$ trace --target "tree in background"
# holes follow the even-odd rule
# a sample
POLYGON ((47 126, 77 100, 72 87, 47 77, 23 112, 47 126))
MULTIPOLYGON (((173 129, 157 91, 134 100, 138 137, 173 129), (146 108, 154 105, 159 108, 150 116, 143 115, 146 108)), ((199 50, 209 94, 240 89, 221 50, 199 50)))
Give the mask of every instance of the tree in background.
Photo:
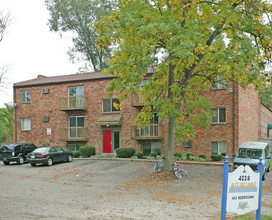
POLYGON ((266 17, 271 15, 271 5, 269 1, 205 0, 120 0, 119 9, 113 11, 111 15, 100 20, 96 27, 100 35, 98 43, 100 48, 112 45, 117 47, 112 58, 109 62, 109 68, 103 72, 117 77, 111 81, 108 90, 109 94, 116 90, 122 92, 118 99, 123 100, 132 92, 136 92, 140 94, 145 104, 136 121, 139 127, 147 126, 153 116, 152 111, 157 111, 160 119, 168 118, 168 129, 165 170, 170 170, 173 160, 175 142, 193 139, 196 134, 196 128, 208 128, 211 114, 210 103, 201 95, 201 91, 209 89, 212 83, 221 78, 225 81, 234 80, 244 87, 252 83, 257 86, 261 84, 264 78, 261 73, 265 70, 265 65, 271 60, 271 39, 272 35, 271 28, 266 17), (146 73, 149 66, 156 66, 151 77, 146 73), (137 87, 144 79, 148 80, 142 88, 137 87))
POLYGON ((270 82, 268 85, 264 86, 261 87, 259 91, 259 96, 260 98, 262 103, 266 105, 267 107, 272 108, 272 86, 270 82))
POLYGON ((96 40, 98 36, 93 26, 95 22, 110 13, 115 4, 115 0, 46 0, 45 2, 48 10, 49 10, 51 17, 49 20, 49 26, 51 31, 60 32, 61 36, 63 32, 72 32, 74 36, 72 40, 74 45, 74 47, 70 49, 68 53, 70 57, 73 62, 78 61, 87 61, 89 65, 93 68, 95 72, 103 70, 107 66, 106 62, 111 56, 110 48, 102 47, 99 50, 96 46, 96 40))
MULTIPOLYGON (((11 20, 10 18, 10 14, 9 12, 5 13, 4 12, 0 12, 0 42, 2 41, 6 32, 7 28, 10 24, 11 20)), ((8 66, 6 65, 2 65, 4 66, 0 68, 0 88, 4 86, 3 80, 4 76, 7 72, 8 70, 8 66)))
POLYGON ((9 26, 11 20, 10 17, 10 13, 8 12, 6 13, 0 12, 0 41, 4 40, 3 39, 8 26, 9 26))
POLYGON ((5 104, 5 108, 0 108, 0 144, 10 142, 14 141, 13 140, 13 106, 8 104, 5 104))

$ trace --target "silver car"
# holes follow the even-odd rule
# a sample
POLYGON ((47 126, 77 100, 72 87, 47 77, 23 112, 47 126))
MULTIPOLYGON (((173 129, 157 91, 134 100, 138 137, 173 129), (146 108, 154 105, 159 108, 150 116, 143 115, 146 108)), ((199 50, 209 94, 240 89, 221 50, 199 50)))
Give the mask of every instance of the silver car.
POLYGON ((233 163, 233 170, 237 169, 239 165, 249 165, 252 169, 253 171, 257 172, 258 168, 259 158, 262 158, 263 168, 262 176, 262 180, 265 180, 265 173, 270 171, 271 154, 270 153, 269 144, 265 142, 246 142, 240 146, 237 153, 233 163))

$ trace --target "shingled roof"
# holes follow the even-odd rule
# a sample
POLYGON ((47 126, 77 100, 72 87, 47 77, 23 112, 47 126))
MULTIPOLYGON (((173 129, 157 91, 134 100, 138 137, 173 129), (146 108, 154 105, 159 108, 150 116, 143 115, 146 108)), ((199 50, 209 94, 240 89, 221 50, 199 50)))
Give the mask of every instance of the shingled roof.
POLYGON ((104 76, 103 77, 102 72, 92 72, 90 73, 77 74, 67 75, 55 76, 51 77, 47 77, 42 75, 38 75, 38 77, 34 79, 29 80, 20 82, 14 84, 14 87, 25 87, 43 85, 54 84, 58 84, 70 82, 88 81, 106 79, 111 79, 115 77, 111 76, 104 76))

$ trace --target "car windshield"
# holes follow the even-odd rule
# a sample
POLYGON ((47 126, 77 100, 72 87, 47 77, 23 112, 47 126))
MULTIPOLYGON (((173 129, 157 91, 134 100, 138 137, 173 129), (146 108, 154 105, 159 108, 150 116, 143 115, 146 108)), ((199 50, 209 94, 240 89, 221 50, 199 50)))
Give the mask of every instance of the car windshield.
POLYGON ((34 150, 33 153, 35 153, 44 154, 48 152, 49 148, 38 148, 34 150))
POLYGON ((240 148, 238 151, 237 157, 239 158, 243 158, 258 159, 261 157, 262 157, 262 150, 258 149, 252 149, 244 148, 240 148))
POLYGON ((1 146, 1 150, 13 150, 15 146, 14 144, 5 144, 1 146))

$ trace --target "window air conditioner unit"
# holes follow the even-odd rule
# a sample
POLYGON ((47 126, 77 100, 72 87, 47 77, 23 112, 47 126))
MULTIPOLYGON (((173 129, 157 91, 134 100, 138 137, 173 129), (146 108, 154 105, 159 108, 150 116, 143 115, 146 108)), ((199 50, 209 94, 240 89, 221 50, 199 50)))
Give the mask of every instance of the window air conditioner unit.
POLYGON ((49 120, 49 117, 43 117, 43 121, 46 122, 50 121, 49 120))
POLYGON ((49 88, 43 88, 43 94, 48 94, 49 92, 49 88))

